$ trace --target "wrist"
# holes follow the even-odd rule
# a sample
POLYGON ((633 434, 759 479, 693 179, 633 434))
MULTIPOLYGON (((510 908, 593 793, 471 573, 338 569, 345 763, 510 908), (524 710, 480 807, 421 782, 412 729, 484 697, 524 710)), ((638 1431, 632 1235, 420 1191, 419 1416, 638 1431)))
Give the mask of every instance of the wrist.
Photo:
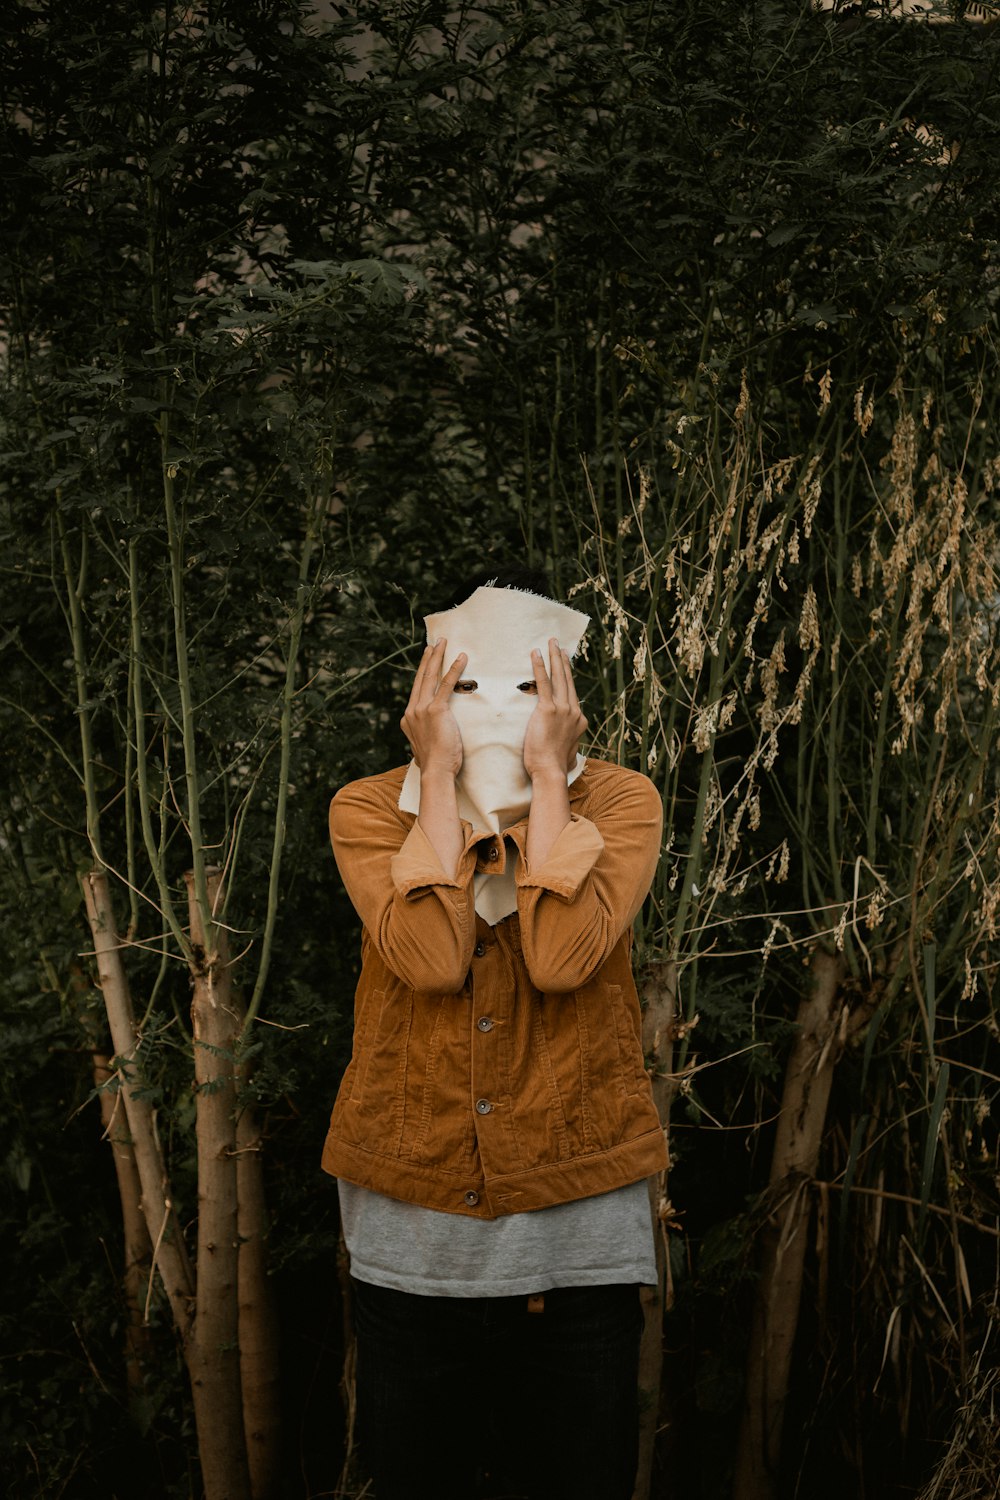
POLYGON ((528 774, 533 787, 548 785, 565 787, 567 783, 567 772, 565 766, 554 761, 541 764, 528 769, 528 774))
POLYGON ((459 769, 451 765, 429 761, 419 767, 422 784, 446 787, 454 786, 459 769))

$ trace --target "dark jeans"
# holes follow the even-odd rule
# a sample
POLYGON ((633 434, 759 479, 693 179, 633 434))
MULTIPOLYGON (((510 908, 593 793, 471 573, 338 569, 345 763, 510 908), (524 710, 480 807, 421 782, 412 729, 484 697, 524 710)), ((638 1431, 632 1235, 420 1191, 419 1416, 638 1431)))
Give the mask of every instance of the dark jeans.
POLYGON ((357 1346, 357 1409, 359 1440, 375 1483, 377 1500, 475 1500, 478 1495, 526 1496, 543 1500, 630 1500, 635 1477, 638 1439, 637 1369, 642 1313, 637 1285, 570 1287, 546 1292, 542 1312, 529 1312, 527 1297, 457 1298, 413 1295, 354 1281, 357 1346))

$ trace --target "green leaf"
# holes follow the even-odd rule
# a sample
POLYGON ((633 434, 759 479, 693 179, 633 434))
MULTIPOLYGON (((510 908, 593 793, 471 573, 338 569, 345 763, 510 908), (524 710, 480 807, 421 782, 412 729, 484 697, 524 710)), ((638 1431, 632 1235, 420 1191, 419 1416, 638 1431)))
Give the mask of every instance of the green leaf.
POLYGON ((925 1144, 921 1176, 920 1205, 918 1217, 918 1233, 922 1231, 925 1222, 927 1207, 929 1202, 938 1144, 941 1121, 947 1100, 950 1066, 946 1061, 941 1066, 931 1107, 925 1144))

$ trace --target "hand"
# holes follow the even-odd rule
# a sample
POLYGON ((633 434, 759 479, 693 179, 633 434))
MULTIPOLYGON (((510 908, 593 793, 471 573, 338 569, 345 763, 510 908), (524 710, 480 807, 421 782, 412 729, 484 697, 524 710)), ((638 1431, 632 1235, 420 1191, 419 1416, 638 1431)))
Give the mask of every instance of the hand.
POLYGON ((587 720, 581 709, 573 680, 569 656, 553 637, 549 642, 549 672, 546 671, 541 652, 532 651, 532 664, 538 700, 527 726, 523 752, 524 769, 532 779, 541 774, 556 772, 564 778, 574 765, 580 738, 587 728, 587 720))
POLYGON ((407 706, 400 723, 422 775, 438 770, 456 777, 462 765, 463 749, 460 729, 451 707, 453 691, 468 658, 463 652, 456 658, 445 675, 441 675, 447 643, 443 639, 435 646, 426 648, 419 664, 407 706))

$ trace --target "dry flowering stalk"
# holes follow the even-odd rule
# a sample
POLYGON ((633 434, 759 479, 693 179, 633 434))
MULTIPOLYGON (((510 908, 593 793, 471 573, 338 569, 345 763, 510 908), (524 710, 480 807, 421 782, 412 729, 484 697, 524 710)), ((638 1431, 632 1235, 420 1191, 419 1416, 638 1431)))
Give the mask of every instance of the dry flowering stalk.
POLYGON ((874 391, 864 400, 864 387, 860 386, 855 394, 854 403, 854 414, 857 425, 860 430, 862 437, 866 436, 874 420, 874 391))
POLYGON ((832 386, 832 373, 829 365, 819 382, 820 408, 828 406, 831 400, 832 386))
POLYGON ((760 680, 764 698, 756 711, 763 730, 771 734, 780 721, 780 712, 778 706, 780 679, 786 670, 784 642, 784 630, 779 633, 768 658, 760 668, 760 680))
POLYGON ((820 454, 818 453, 811 458, 799 487, 799 492, 802 500, 803 528, 804 535, 807 540, 811 537, 813 523, 821 496, 822 484, 819 472, 820 454))
MULTIPOLYGON (((657 893, 681 964, 686 940, 723 913, 760 911, 764 886, 776 886, 804 865, 813 867, 813 917, 788 929, 793 944, 824 930, 839 947, 861 953, 869 977, 899 949, 898 935, 914 911, 931 931, 935 905, 948 897, 947 841, 960 813, 948 776, 938 786, 921 850, 896 802, 928 791, 934 774, 920 760, 931 729, 947 744, 977 737, 966 722, 1000 697, 1000 640, 983 602, 999 596, 996 535, 978 520, 983 495, 1000 488, 1000 459, 985 461, 976 480, 944 456, 969 450, 950 441, 925 394, 908 395, 903 380, 895 385, 896 425, 880 436, 875 387, 838 397, 853 404, 853 434, 835 455, 824 449, 774 461, 753 450, 751 402, 741 391, 740 429, 724 462, 713 467, 687 438, 684 474, 670 479, 672 530, 656 538, 659 507, 647 473, 640 475, 641 505, 633 508, 631 529, 595 544, 602 566, 588 582, 599 602, 607 659, 630 661, 629 683, 610 705, 607 732, 616 748, 642 741, 645 767, 663 788, 667 826, 692 842, 662 864, 657 893), (819 780, 801 771, 799 786, 833 787, 829 808, 815 803, 809 838, 785 838, 765 857, 754 842, 776 807, 771 780, 780 755, 823 757, 819 780), (815 522, 836 467, 847 543, 833 568, 835 536, 815 522), (858 733, 897 759, 898 773, 863 764, 856 786, 858 733), (838 876, 854 864, 860 836, 874 863, 856 879, 853 895, 838 897, 838 876), (884 444, 885 458, 858 459, 862 443, 884 444), (617 600, 608 579, 625 577, 627 596, 617 600), (738 733, 735 765, 728 735, 738 733), (650 590, 660 601, 650 617, 650 590)), ((999 921, 995 879, 969 890, 968 909, 977 931, 992 935, 999 921)), ((819 378, 832 409, 838 396, 831 375, 819 378)))

